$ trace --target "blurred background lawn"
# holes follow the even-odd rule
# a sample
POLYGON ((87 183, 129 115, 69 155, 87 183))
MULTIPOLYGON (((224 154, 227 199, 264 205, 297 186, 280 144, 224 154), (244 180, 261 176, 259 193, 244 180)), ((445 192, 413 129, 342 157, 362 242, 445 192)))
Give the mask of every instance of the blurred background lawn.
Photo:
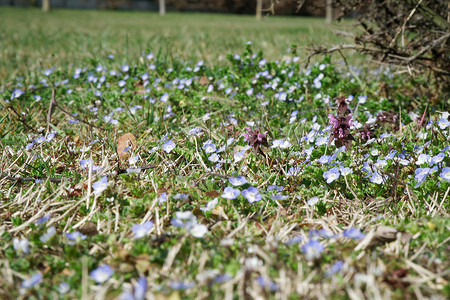
POLYGON ((255 51, 262 50, 266 59, 274 60, 290 54, 289 49, 293 43, 300 47, 298 52, 302 58, 308 53, 304 47, 314 45, 328 45, 348 42, 352 40, 336 34, 332 30, 352 31, 352 21, 327 25, 324 18, 269 16, 259 22, 252 16, 198 13, 169 13, 164 17, 154 12, 95 11, 83 10, 53 10, 49 13, 44 13, 39 9, 1 7, 0 12, 0 80, 4 81, 10 78, 54 66, 63 69, 70 66, 82 66, 93 60, 101 60, 110 54, 114 55, 119 63, 131 63, 137 60, 142 53, 152 51, 155 55, 159 54, 176 61, 203 60, 208 66, 225 64, 227 53, 241 53, 247 41, 252 41, 255 51))

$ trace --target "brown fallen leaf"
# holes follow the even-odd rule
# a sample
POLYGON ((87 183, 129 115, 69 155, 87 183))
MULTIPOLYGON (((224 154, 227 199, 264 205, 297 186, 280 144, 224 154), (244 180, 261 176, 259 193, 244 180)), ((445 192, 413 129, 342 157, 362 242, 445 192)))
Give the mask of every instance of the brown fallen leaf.
POLYGON ((79 231, 83 234, 88 236, 92 236, 98 234, 97 226, 95 223, 91 222, 86 222, 84 225, 79 228, 79 231))
POLYGON ((136 140, 134 135, 130 133, 127 133, 123 135, 118 139, 117 152, 118 154, 121 159, 126 159, 130 156, 132 152, 136 150, 137 146, 136 144, 136 140))
POLYGON ((381 245, 392 242, 398 239, 400 242, 405 243, 409 242, 409 241, 412 237, 409 233, 403 232, 400 231, 395 228, 388 226, 379 226, 368 244, 367 248, 372 248, 381 245))

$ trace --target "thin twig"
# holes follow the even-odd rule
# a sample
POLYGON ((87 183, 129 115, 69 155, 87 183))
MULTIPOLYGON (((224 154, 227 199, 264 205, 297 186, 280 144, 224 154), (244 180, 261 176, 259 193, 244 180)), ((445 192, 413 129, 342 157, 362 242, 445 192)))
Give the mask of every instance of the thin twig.
POLYGON ((49 132, 50 124, 51 123, 51 119, 53 108, 55 101, 55 91, 56 90, 52 89, 52 93, 51 100, 50 100, 48 112, 47 117, 47 123, 46 136, 49 132))
POLYGON ((72 181, 74 179, 71 177, 58 178, 42 177, 15 177, 2 174, 0 176, 0 180, 4 179, 12 181, 21 182, 34 181, 39 180, 48 181, 56 183, 60 183, 66 180, 68 181, 72 181))

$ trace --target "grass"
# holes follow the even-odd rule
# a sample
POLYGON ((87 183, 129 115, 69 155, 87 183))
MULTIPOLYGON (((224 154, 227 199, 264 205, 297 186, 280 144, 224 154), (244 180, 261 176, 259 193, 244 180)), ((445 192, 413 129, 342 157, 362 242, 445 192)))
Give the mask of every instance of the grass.
POLYGON ((215 14, 170 13, 164 17, 152 12, 121 12, 97 11, 55 10, 47 15, 36 9, 21 9, 3 8, 0 12, 1 44, 0 81, 9 77, 23 75, 36 68, 45 69, 56 65, 67 68, 71 65, 81 63, 89 63, 113 53, 123 62, 131 62, 150 49, 166 59, 176 61, 203 60, 210 66, 225 63, 225 54, 233 52, 249 40, 254 41, 256 49, 262 49, 268 59, 275 60, 287 55, 292 44, 302 47, 316 44, 341 42, 342 37, 334 35, 331 29, 351 30, 350 22, 335 25, 331 28, 324 23, 323 19, 270 17, 258 23, 253 16, 239 16, 215 14))
MULTIPOLYGON (((270 18, 261 27, 248 17, 199 15, 169 15, 162 27, 157 15, 110 12, 83 12, 53 11, 47 20, 36 10, 10 10, 2 27, 8 37, 1 53, 13 53, 12 40, 20 50, 16 61, 4 62, 0 117, 0 299, 117 299, 199 299, 203 298, 334 299, 449 298, 449 240, 448 195, 450 190, 448 98, 431 105, 425 97, 408 95, 403 92, 421 84, 421 78, 410 79, 388 68, 346 65, 337 57, 317 57, 318 62, 306 67, 299 52, 285 52, 299 33, 292 32, 298 19, 270 18), (44 43, 47 32, 32 41, 31 29, 19 30, 25 23, 16 19, 21 13, 51 24, 69 24, 86 17, 74 30, 73 41, 87 40, 87 44, 73 42, 60 32, 44 43), (148 16, 171 38, 167 41, 142 27, 148 16), (189 51, 189 42, 197 45, 203 41, 213 45, 211 49, 189 51), (113 24, 120 30, 92 29, 93 24, 113 24), (59 47, 61 55, 50 59, 45 49, 59 47), (25 56, 41 59, 43 64, 26 63, 25 56), (94 49, 76 58, 76 50, 94 49), (130 47, 123 49, 127 28, 130 47), (193 29, 179 34, 182 23, 193 29), (336 102, 340 95, 354 100, 336 102), (231 39, 222 49, 221 38, 231 39), (237 31, 224 30, 224 23, 237 31), (268 33, 276 28, 277 37, 268 33)), ((312 20, 310 32, 327 32, 319 20, 312 20)))

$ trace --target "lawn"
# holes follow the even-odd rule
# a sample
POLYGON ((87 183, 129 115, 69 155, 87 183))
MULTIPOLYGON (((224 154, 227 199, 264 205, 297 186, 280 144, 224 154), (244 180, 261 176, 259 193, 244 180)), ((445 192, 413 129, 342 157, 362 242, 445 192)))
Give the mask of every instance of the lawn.
POLYGON ((317 56, 306 66, 307 45, 345 43, 332 29, 351 31, 351 21, 328 27, 319 19, 270 17, 259 23, 247 16, 197 14, 169 14, 163 18, 153 13, 133 12, 53 11, 48 15, 36 10, 1 8, 0 13, 1 42, 0 89, 0 299, 303 299, 445 299, 450 296, 449 275, 450 226, 448 196, 450 190, 449 99, 428 101, 427 95, 408 93, 427 82, 422 77, 412 79, 390 67, 358 63, 363 56, 317 56))

